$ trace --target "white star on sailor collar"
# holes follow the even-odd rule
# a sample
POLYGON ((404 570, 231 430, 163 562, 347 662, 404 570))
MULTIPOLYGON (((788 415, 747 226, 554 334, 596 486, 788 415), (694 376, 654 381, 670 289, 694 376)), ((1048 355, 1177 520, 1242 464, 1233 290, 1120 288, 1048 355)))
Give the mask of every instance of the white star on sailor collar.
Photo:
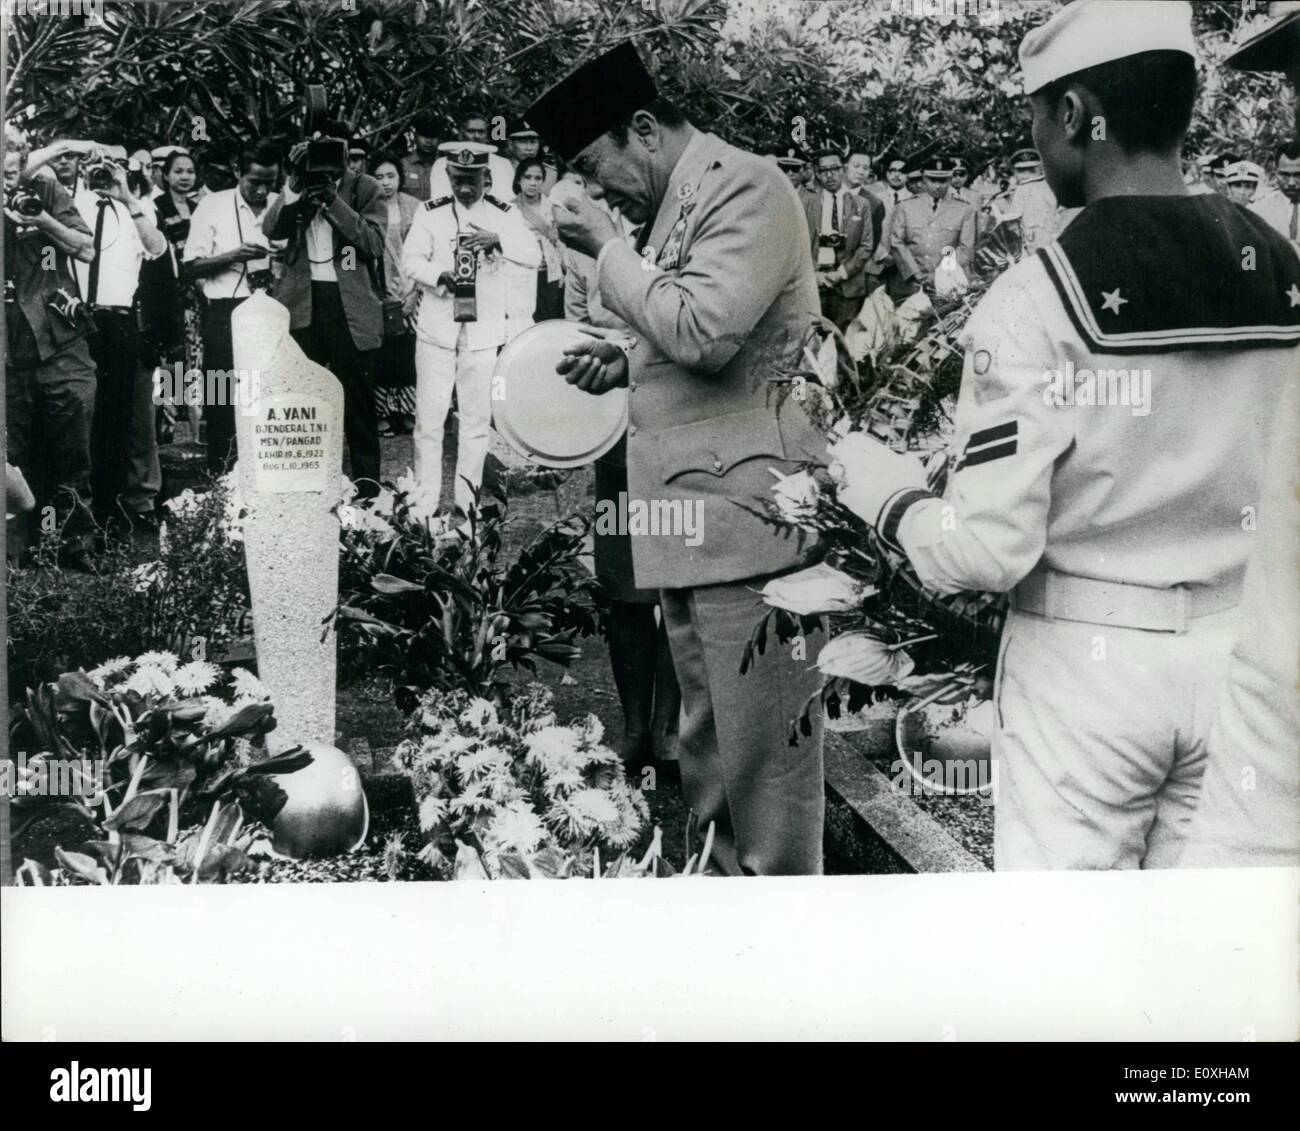
POLYGON ((1113 292, 1102 292, 1103 299, 1102 308, 1117 314, 1120 312, 1120 306, 1129 302, 1128 299, 1121 297, 1120 288, 1116 288, 1113 292))
POLYGON ((1290 301, 1292 307, 1300 306, 1300 288, 1294 282, 1286 293, 1290 301))

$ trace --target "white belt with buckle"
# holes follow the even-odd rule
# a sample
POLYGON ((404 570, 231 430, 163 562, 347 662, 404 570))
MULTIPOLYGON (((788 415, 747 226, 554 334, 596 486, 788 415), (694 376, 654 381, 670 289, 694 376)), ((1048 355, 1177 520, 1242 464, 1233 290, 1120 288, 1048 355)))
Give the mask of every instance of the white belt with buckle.
POLYGON ((1012 592, 1012 606, 1015 610, 1049 618, 1116 627, 1184 634, 1192 620, 1234 607, 1240 602, 1242 586, 1240 576, 1234 581, 1216 586, 1199 585, 1158 588, 1123 582, 1090 579, 1039 567, 1030 573, 1012 592))

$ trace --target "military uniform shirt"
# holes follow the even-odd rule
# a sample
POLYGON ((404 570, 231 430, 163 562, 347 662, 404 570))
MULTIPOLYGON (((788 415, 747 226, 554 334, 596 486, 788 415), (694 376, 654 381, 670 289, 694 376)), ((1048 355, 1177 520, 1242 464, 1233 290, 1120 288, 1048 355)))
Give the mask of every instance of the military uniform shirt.
POLYGON ((1015 186, 1010 192, 1009 203, 1011 211, 1021 217, 1026 250, 1033 251, 1050 243, 1060 230, 1058 206, 1056 199, 1045 179, 1041 176, 1015 186))
POLYGON ((430 201, 417 211, 403 246, 402 273, 424 289, 415 332, 423 340, 450 350, 456 348, 461 327, 466 327, 466 348, 475 350, 499 347, 531 322, 532 306, 522 309, 511 281, 526 274, 533 287, 531 299, 535 305, 536 272, 541 259, 536 239, 513 207, 486 195, 467 209, 448 196, 430 201), (471 223, 500 236, 501 248, 486 255, 479 253, 476 285, 477 321, 456 323, 451 289, 439 284, 439 276, 454 271, 454 256, 458 232, 471 233, 471 223))
POLYGON ((1279 189, 1248 205, 1250 210, 1261 217, 1280 234, 1289 239, 1294 246, 1300 249, 1300 202, 1293 203, 1279 189))
POLYGON ((412 153, 402 158, 401 164, 402 172, 402 191, 422 201, 428 201, 431 197, 431 177, 434 161, 423 162, 417 153, 412 153))
POLYGON ((946 196, 937 202, 928 194, 920 194, 900 203, 890 221, 891 248, 902 278, 908 280, 918 277, 929 281, 942 260, 946 247, 954 250, 957 263, 964 268, 969 266, 975 243, 975 211, 970 205, 946 196))

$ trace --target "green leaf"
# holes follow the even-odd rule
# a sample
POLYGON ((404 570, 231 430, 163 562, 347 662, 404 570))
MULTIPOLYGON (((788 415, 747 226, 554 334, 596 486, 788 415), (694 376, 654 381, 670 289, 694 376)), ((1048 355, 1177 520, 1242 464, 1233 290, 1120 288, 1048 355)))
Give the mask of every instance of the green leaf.
POLYGON ((76 852, 66 852, 59 846, 54 849, 56 859, 63 870, 87 882, 108 886, 109 882, 107 872, 90 856, 76 852))
POLYGON ((231 718, 206 736, 209 741, 227 737, 259 735, 274 729, 275 725, 273 704, 257 702, 247 704, 239 709, 231 718))
POLYGON ((175 850, 165 842, 140 834, 127 832, 122 835, 122 845, 127 857, 136 859, 159 863, 171 863, 175 857, 175 850))
POLYGON ((250 866, 250 860, 242 850, 231 845, 223 844, 209 847, 198 870, 198 875, 201 882, 223 882, 231 875, 250 866))
POLYGON ((84 671, 64 672, 59 678, 59 690, 60 706, 65 706, 69 703, 84 703, 89 702, 107 705, 108 701, 84 671))
POLYGON ((138 793, 123 805, 109 818, 103 822, 105 828, 115 831, 126 829, 140 830, 146 827, 158 812, 168 804, 169 800, 167 793, 161 790, 138 793))
POLYGON ((411 592, 423 592, 423 587, 392 575, 384 573, 379 573, 371 579, 371 586, 378 592, 385 595, 393 595, 411 592))

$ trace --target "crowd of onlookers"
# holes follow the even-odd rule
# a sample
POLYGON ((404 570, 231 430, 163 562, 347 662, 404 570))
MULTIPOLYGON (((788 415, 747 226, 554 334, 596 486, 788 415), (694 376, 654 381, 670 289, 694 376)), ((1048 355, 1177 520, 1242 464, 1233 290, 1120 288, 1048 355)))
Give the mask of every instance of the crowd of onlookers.
MULTIPOLYGON (((322 135, 342 141, 346 155, 329 174, 307 171, 306 146, 254 141, 227 164, 180 145, 125 145, 116 137, 35 144, 14 126, 5 129, 8 474, 20 510, 27 493, 36 505, 9 523, 9 560, 19 560, 42 534, 57 537, 64 565, 84 568, 108 540, 154 536, 161 479, 158 449, 188 435, 213 475, 228 469, 234 459, 236 399, 230 316, 253 293, 265 290, 292 310, 292 334, 307 355, 329 367, 345 388, 345 435, 354 480, 378 480, 380 438, 415 431, 418 309, 425 293, 444 295, 445 287, 417 285, 403 261, 405 243, 424 205, 454 201, 460 146, 493 151, 478 183, 478 195, 518 204, 511 214, 534 246, 507 266, 515 277, 512 333, 536 318, 562 317, 565 259, 552 222, 548 192, 561 174, 554 161, 541 159, 537 135, 520 124, 502 144, 487 146, 488 118, 468 109, 452 131, 431 112, 413 118, 402 152, 374 149, 341 122, 326 121, 322 135)), ((502 249, 489 244, 476 249, 489 268, 502 249)))
MULTIPOLYGON (((872 157, 860 150, 829 147, 806 152, 788 149, 774 155, 798 190, 806 208, 824 315, 843 330, 861 309, 864 298, 882 287, 896 304, 921 291, 944 293, 946 262, 950 279, 971 268, 978 242, 1003 224, 1013 228, 1018 246, 1029 253, 1051 242, 1081 210, 1060 208, 1045 179, 1040 155, 1030 147, 1016 150, 1009 159, 988 163, 974 179, 965 160, 936 153, 913 159, 886 157, 878 162, 879 179, 873 179, 872 157)), ((1300 248, 1300 147, 1294 141, 1275 150, 1272 175, 1259 164, 1232 154, 1207 155, 1185 162, 1185 180, 1193 193, 1216 192, 1258 213, 1300 248)))
MULTIPOLYGON (((236 452, 232 313, 250 295, 265 290, 290 309, 292 334, 307 355, 328 367, 343 385, 350 476, 371 490, 379 478, 381 438, 414 433, 416 470, 432 512, 441 506, 442 433, 453 396, 461 409, 455 504, 465 511, 480 479, 491 425, 486 389, 496 351, 532 321, 566 316, 566 294, 586 266, 558 240, 550 194, 559 179, 579 177, 540 149, 538 135, 524 124, 490 137, 489 116, 469 108, 450 129, 432 112, 414 117, 399 151, 374 148, 342 122, 326 122, 323 135, 339 140, 338 167, 311 170, 307 145, 253 141, 228 165, 181 146, 59 139, 39 147, 11 126, 5 132, 8 465, 20 509, 28 491, 36 505, 9 524, 9 557, 18 560, 41 534, 56 536, 65 565, 84 568, 107 539, 152 536, 158 526, 159 449, 186 431, 213 475, 228 469, 236 452), (477 257, 479 312, 469 324, 455 311, 452 246, 464 238, 477 257)), ((1030 252, 1054 239, 1075 214, 1058 207, 1034 149, 1021 149, 973 174, 964 160, 929 150, 920 159, 873 159, 862 151, 776 152, 804 204, 824 315, 843 329, 881 287, 896 304, 918 292, 939 293, 969 267, 979 240, 1009 220, 1030 252)), ((1300 247, 1300 146, 1280 146, 1271 171, 1230 153, 1203 157, 1184 166, 1192 192, 1218 192, 1255 211, 1300 247)))

